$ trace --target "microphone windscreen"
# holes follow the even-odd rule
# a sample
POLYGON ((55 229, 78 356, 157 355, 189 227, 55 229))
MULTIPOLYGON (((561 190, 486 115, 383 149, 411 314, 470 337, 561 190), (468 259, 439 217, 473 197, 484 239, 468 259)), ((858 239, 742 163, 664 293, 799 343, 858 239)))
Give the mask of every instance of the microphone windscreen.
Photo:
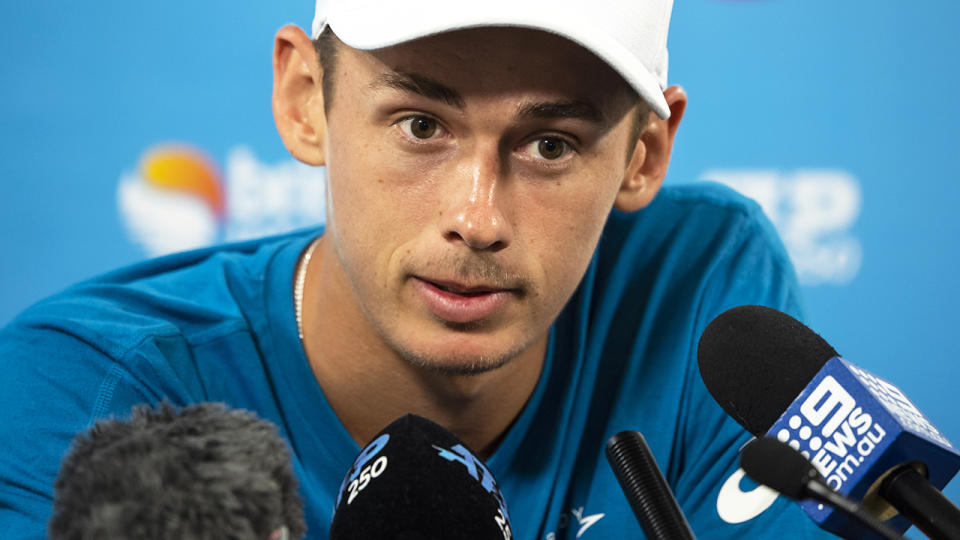
POLYGON ((773 309, 762 306, 748 305, 729 309, 714 319, 704 330, 698 345, 698 362, 701 376, 707 389, 724 410, 747 430, 759 437, 767 432, 830 358, 838 356, 835 350, 817 334, 790 316, 773 309))
POLYGON ((742 450, 740 461, 741 467, 750 478, 794 500, 800 500, 807 497, 807 483, 819 475, 806 457, 788 445, 774 438, 764 437, 752 441, 742 450))
POLYGON ((444 428, 424 418, 408 414, 396 420, 379 433, 361 452, 343 481, 335 508, 330 531, 330 540, 365 540, 382 539, 509 540, 512 535, 507 510, 496 482, 484 463, 455 436, 444 428))
POLYGON ((53 514, 48 527, 49 538, 56 540, 99 538, 120 538, 128 540, 155 540, 172 538, 265 540, 285 526, 291 538, 301 538, 306 531, 302 506, 286 443, 278 434, 276 426, 247 411, 231 410, 221 404, 205 403, 178 410, 166 403, 155 409, 144 406, 134 408, 130 420, 99 420, 88 432, 78 434, 61 466, 54 488, 53 514))
MULTIPOLYGON (((761 306, 745 306, 725 312, 712 321, 701 337, 698 353, 701 374, 708 390, 725 411, 756 436, 772 436, 808 458, 827 486, 843 497, 863 502, 900 533, 911 524, 886 503, 892 499, 880 479, 906 462, 923 463, 932 500, 946 500, 937 492, 960 468, 960 453, 898 387, 843 359, 818 335, 788 315, 761 306)), ((806 499, 800 503, 806 513, 823 528, 842 537, 860 537, 871 534, 869 521, 847 515, 838 499, 826 505, 806 499)), ((897 508, 905 515, 929 515, 933 506, 905 500, 897 508)), ((953 521, 960 532, 960 512, 953 510, 944 512, 928 523, 944 524, 953 521)), ((812 481, 807 486, 812 491, 824 486, 812 481)), ((816 493, 827 497, 830 490, 816 493)))

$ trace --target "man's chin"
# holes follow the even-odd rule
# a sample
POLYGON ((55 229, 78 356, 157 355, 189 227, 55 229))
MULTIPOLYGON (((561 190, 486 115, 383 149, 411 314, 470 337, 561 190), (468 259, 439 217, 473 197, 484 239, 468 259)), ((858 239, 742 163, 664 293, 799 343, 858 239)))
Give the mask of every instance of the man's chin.
POLYGON ((474 322, 460 323, 441 321, 431 317, 424 318, 408 317, 403 325, 381 325, 375 326, 383 342, 398 356, 412 366, 436 373, 454 375, 479 375, 500 369, 527 351, 544 336, 537 337, 531 333, 528 325, 519 320, 505 320, 501 318, 483 319, 474 322))
POLYGON ((438 346, 431 346, 413 347, 401 345, 393 347, 405 361, 419 368, 446 375, 479 375, 499 369, 521 354, 524 348, 520 347, 512 349, 501 347, 485 347, 480 344, 472 343, 461 343, 457 344, 448 343, 438 346))

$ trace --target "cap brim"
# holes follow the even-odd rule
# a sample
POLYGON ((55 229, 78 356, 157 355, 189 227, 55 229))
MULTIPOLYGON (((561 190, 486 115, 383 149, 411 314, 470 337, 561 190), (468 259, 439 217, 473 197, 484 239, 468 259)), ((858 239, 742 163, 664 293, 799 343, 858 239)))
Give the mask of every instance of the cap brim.
POLYGON ((397 2, 386 3, 378 8, 377 17, 371 17, 360 1, 346 6, 339 4, 332 9, 325 21, 316 20, 313 29, 315 38, 328 24, 342 42, 356 49, 369 50, 392 46, 419 38, 455 30, 487 26, 509 26, 536 29, 557 34, 582 46, 607 63, 623 77, 660 118, 669 118, 670 111, 663 94, 666 81, 658 81, 649 68, 625 47, 602 29, 592 27, 590 21, 580 20, 552 13, 546 22, 541 7, 517 1, 510 11, 484 2, 458 3, 446 2, 446 7, 435 7, 430 17, 425 17, 419 12, 397 2))

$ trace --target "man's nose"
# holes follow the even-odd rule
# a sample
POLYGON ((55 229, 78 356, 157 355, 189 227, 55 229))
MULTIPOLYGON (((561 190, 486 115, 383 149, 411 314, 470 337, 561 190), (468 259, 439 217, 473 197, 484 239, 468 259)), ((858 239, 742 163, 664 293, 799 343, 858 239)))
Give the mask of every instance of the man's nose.
POLYGON ((450 213, 444 225, 444 235, 448 241, 461 242, 471 249, 497 251, 506 247, 512 240, 512 228, 503 207, 504 203, 504 184, 499 155, 495 149, 489 152, 478 152, 465 162, 459 165, 453 181, 452 191, 455 195, 449 208, 450 213))

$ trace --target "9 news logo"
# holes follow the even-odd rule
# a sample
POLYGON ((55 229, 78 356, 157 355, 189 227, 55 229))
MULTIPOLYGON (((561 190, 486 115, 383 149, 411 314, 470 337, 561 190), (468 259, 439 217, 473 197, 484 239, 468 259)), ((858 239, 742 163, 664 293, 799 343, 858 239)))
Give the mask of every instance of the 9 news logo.
POLYGON ((788 444, 808 458, 818 471, 834 489, 839 491, 865 461, 887 434, 886 430, 858 405, 854 399, 833 376, 827 375, 801 404, 798 414, 790 415, 786 423, 776 434, 779 440, 788 444))

